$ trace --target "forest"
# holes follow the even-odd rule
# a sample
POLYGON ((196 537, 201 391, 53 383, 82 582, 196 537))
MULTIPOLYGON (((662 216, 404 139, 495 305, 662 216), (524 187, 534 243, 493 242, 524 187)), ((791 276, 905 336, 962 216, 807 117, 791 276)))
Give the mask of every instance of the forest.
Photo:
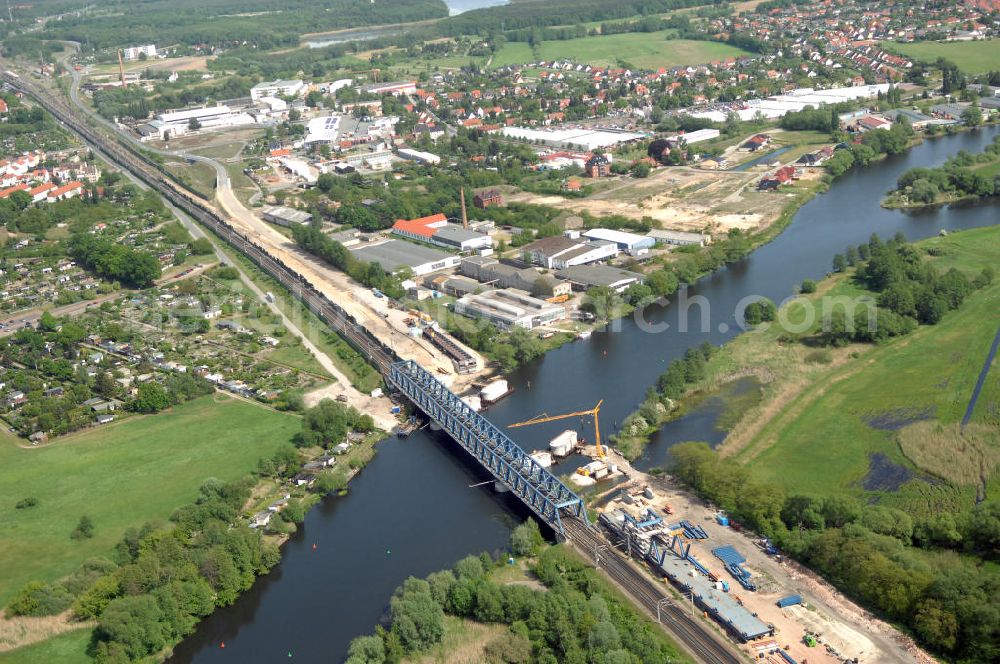
POLYGON ((437 32, 444 36, 455 36, 467 34, 497 33, 509 30, 529 29, 557 25, 569 25, 658 14, 681 8, 719 3, 700 0, 624 0, 612 3, 601 0, 553 0, 549 2, 515 2, 510 4, 465 12, 438 23, 435 27, 437 32))
POLYGON ((406 294, 400 283, 401 278, 389 274, 377 263, 366 264, 359 261, 340 243, 332 239, 318 229, 311 226, 299 225, 293 227, 293 238, 302 249, 316 256, 364 285, 378 289, 390 298, 399 299, 406 294))
POLYGON ((57 22, 50 22, 40 34, 42 38, 79 41, 87 51, 98 51, 139 44, 206 46, 211 50, 216 47, 249 44, 261 50, 298 45, 302 34, 348 28, 447 17, 447 8, 442 0, 397 0, 377 3, 364 0, 155 0, 139 3, 116 1, 103 3, 77 15, 67 15, 57 22))

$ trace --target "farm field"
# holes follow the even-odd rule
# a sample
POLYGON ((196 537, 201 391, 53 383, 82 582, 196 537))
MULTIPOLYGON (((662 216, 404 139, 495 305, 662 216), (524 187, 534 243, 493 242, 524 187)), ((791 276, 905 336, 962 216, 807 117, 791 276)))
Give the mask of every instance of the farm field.
POLYGON ((982 41, 948 42, 884 43, 887 49, 926 62, 932 62, 942 57, 954 62, 959 69, 968 74, 978 74, 986 72, 995 67, 996 63, 1000 61, 1000 38, 982 41))
MULTIPOLYGON (((996 282, 972 294, 965 303, 934 326, 923 326, 908 336, 877 347, 856 346, 832 351, 807 350, 797 344, 787 349, 776 343, 777 331, 742 336, 715 373, 731 372, 741 365, 759 363, 778 378, 760 411, 762 426, 751 432, 735 430, 721 450, 746 463, 758 479, 783 485, 787 491, 817 494, 847 493, 879 498, 881 504, 895 506, 917 515, 945 507, 958 510, 971 507, 978 489, 989 498, 997 489, 989 482, 1000 462, 1000 438, 997 434, 997 410, 1000 399, 1000 378, 993 367, 964 436, 957 429, 1000 322, 1000 285, 996 282), (806 359, 810 353, 828 353, 822 361, 806 359)), ((932 261, 941 271, 954 267, 971 276, 1000 261, 1000 227, 991 227, 930 239, 919 246, 940 248, 944 253, 932 261)), ((848 295, 860 293, 845 277, 836 277, 829 295, 848 295)))
POLYGON ((568 59, 580 63, 603 66, 615 65, 621 60, 641 69, 653 69, 684 64, 698 64, 726 58, 747 55, 746 51, 725 44, 703 41, 667 39, 668 31, 650 33, 628 33, 604 36, 586 37, 568 40, 543 42, 533 51, 527 43, 509 42, 495 56, 492 65, 497 66, 527 63, 536 60, 568 59))
POLYGON ((210 476, 231 482, 256 467, 258 459, 270 455, 299 429, 299 419, 226 396, 212 394, 157 415, 136 418, 61 438, 52 444, 36 449, 23 449, 13 437, 0 439, 0 557, 4 562, 0 574, 0 604, 4 604, 28 580, 51 581, 64 576, 90 557, 110 555, 126 528, 151 520, 168 518, 175 508, 195 498, 199 486, 210 476), (85 513, 95 524, 93 538, 74 540, 68 536, 85 513), (17 510, 13 506, 25 497, 37 498, 38 506, 17 510))

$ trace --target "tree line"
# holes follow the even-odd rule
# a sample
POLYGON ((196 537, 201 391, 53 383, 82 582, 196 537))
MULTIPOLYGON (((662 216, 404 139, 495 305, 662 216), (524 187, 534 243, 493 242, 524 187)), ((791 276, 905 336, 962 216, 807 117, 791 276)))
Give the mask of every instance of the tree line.
MULTIPOLYGON (((418 656, 441 643, 445 633, 445 616, 450 616, 507 627, 485 646, 482 659, 488 664, 513 664, 571 662, 592 662, 596 664, 630 664, 634 662, 674 662, 682 659, 675 646, 604 581, 597 572, 563 546, 544 548, 530 568, 546 590, 537 590, 524 585, 499 583, 492 574, 503 564, 486 555, 465 557, 448 570, 433 573, 425 579, 409 578, 395 591, 389 606, 389 628, 377 627, 375 634, 354 638, 349 649, 347 664, 387 664, 418 656)), ((536 553, 541 542, 537 524, 531 520, 513 531, 511 548, 521 556, 536 553)))
POLYGON ((316 256, 366 286, 378 289, 390 298, 399 299, 405 295, 405 290, 401 287, 401 278, 388 273, 377 263, 366 263, 359 261, 341 244, 328 236, 318 229, 308 225, 297 225, 292 228, 294 241, 307 252, 316 256))

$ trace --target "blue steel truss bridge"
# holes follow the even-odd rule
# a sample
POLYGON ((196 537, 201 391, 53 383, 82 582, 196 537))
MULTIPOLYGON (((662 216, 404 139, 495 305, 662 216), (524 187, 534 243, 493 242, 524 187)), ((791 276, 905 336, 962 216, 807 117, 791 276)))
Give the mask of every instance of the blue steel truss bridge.
POLYGON ((586 511, 583 501, 560 480, 526 453, 519 445, 482 415, 476 412, 440 382, 437 378, 413 361, 404 361, 391 364, 387 378, 389 382, 429 417, 437 423, 486 469, 491 473, 496 481, 510 490, 562 539, 566 538, 563 516, 586 519, 586 511))

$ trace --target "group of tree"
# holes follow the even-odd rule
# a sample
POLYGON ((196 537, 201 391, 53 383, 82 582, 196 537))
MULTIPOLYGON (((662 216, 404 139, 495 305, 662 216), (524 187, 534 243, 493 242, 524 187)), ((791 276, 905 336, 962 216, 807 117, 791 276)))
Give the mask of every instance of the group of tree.
POLYGON ((67 247, 69 254, 101 278, 111 281, 115 281, 138 288, 148 288, 161 276, 161 266, 157 256, 147 251, 118 243, 107 237, 85 233, 78 233, 71 238, 67 247))
POLYGON ((905 122, 897 121, 888 129, 879 129, 867 132, 861 138, 860 142, 839 146, 832 157, 825 162, 824 166, 827 172, 833 177, 837 177, 853 167, 867 167, 876 156, 883 154, 893 155, 903 152, 908 146, 913 134, 913 128, 905 122))
MULTIPOLYGON (((625 664, 633 662, 672 662, 680 656, 673 645, 600 577, 599 573, 562 546, 544 548, 532 569, 546 589, 540 591, 521 584, 504 584, 493 579, 492 571, 499 565, 487 555, 462 559, 452 569, 433 573, 425 579, 408 578, 395 592, 390 603, 388 628, 377 627, 375 635, 356 637, 349 646, 348 664, 383 664, 417 656, 441 644, 445 631, 445 616, 449 616, 506 627, 484 647, 483 660, 489 664, 527 664, 531 662, 593 662, 597 664, 625 664)), ((524 552, 537 550, 536 532, 518 529, 511 545, 524 552)))
POLYGON ((671 473, 745 525, 774 541, 783 551, 803 561, 847 593, 872 607, 888 619, 907 625, 926 646, 954 661, 995 661, 1000 655, 1000 576, 984 571, 967 557, 921 556, 914 546, 949 546, 985 556, 995 556, 1000 549, 1000 502, 984 502, 968 513, 915 515, 841 494, 824 496, 786 495, 780 486, 755 480, 745 466, 719 457, 706 443, 682 443, 671 448, 671 473))
POLYGON ((377 263, 366 263, 359 261, 341 244, 311 225, 298 225, 292 228, 294 241, 304 250, 330 264, 364 285, 378 289, 390 298, 399 299, 405 294, 399 276, 388 273, 377 263))
POLYGON ((148 381, 139 385, 134 396, 126 404, 127 408, 135 413, 154 414, 173 406, 214 392, 214 388, 211 383, 200 377, 188 374, 172 372, 158 376, 159 380, 148 381))
POLYGON ((784 129, 798 131, 810 130, 820 132, 833 133, 839 129, 839 114, 844 112, 850 108, 850 104, 836 104, 817 108, 809 105, 798 111, 791 111, 782 116, 778 125, 784 129))
POLYGON ((302 428, 293 438, 293 443, 298 447, 320 446, 325 448, 343 442, 347 433, 353 431, 368 433, 376 429, 371 415, 361 413, 352 407, 329 399, 324 399, 305 412, 302 421, 302 428))
POLYGON ((896 192, 914 203, 933 204, 943 197, 950 199, 959 198, 984 198, 1000 195, 1000 173, 991 177, 978 172, 977 168, 1000 160, 1000 137, 997 137, 981 154, 973 155, 963 151, 946 161, 943 166, 931 168, 921 167, 910 169, 900 176, 897 182, 896 192))
POLYGON ((521 327, 515 327, 507 332, 502 332, 493 325, 482 321, 473 321, 457 316, 450 316, 447 327, 448 331, 465 344, 491 358, 504 373, 510 373, 522 365, 541 357, 545 351, 545 346, 538 336, 521 327))
POLYGON ((927 258, 925 253, 907 242, 901 234, 885 242, 873 234, 869 242, 835 256, 833 262, 834 270, 840 272, 854 265, 856 281, 877 296, 877 306, 866 306, 862 314, 867 320, 857 320, 854 311, 836 309, 821 334, 821 340, 828 345, 843 346, 853 341, 876 342, 911 332, 919 324, 934 325, 949 311, 959 308, 970 293, 991 283, 995 271, 988 266, 972 280, 954 267, 941 274, 927 258))

